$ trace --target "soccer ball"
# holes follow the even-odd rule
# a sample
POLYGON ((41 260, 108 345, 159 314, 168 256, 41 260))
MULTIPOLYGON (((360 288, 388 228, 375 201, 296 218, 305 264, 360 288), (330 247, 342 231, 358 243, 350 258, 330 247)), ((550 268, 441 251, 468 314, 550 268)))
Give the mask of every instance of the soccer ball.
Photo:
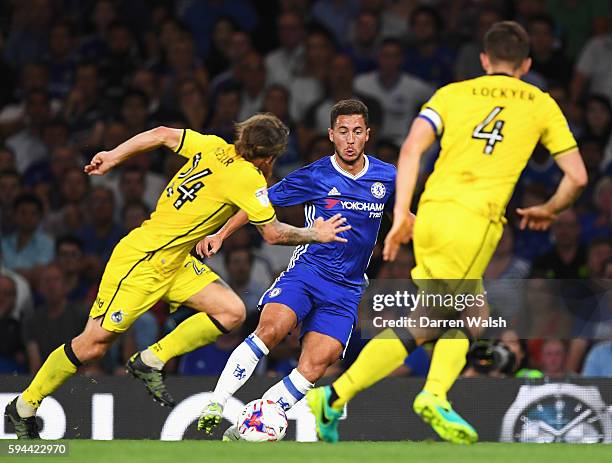
POLYGON ((288 424, 284 410, 277 404, 270 400, 258 399, 249 403, 244 407, 239 416, 236 425, 241 440, 253 442, 280 441, 285 435, 288 424))

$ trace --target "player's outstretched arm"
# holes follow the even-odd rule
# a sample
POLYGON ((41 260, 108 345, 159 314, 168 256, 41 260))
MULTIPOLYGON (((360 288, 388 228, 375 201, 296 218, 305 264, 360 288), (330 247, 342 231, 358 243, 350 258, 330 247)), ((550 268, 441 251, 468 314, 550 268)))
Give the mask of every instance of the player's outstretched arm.
POLYGON ((435 134, 429 122, 422 118, 418 117, 414 121, 408 135, 401 148, 398 164, 398 170, 396 180, 396 192, 392 226, 385 239, 383 250, 383 259, 387 261, 394 260, 399 250, 401 244, 407 243, 411 239, 414 216, 410 211, 411 205, 419 171, 420 161, 423 154, 435 140, 435 134))
POLYGON ((334 242, 332 241, 346 243, 348 240, 338 235, 343 232, 351 229, 351 225, 345 225, 346 219, 339 214, 337 214, 326 220, 320 217, 315 220, 313 227, 309 228, 303 228, 295 227, 277 220, 276 219, 269 223, 263 225, 257 226, 258 230, 269 244, 280 245, 295 245, 313 243, 317 242, 321 243, 334 242))
POLYGON ((217 233, 207 236, 196 245, 196 253, 201 257, 206 257, 208 258, 217 253, 220 249, 224 240, 240 228, 249 222, 247 213, 240 209, 236 214, 229 219, 217 233))
POLYGON ((586 187, 588 180, 587 171, 578 149, 574 149, 561 157, 555 160, 559 167, 563 171, 564 175, 556 191, 553 195, 546 203, 523 209, 517 209, 517 213, 521 216, 520 229, 528 228, 534 230, 542 231, 548 229, 549 227, 556 218, 558 213, 570 207, 577 198, 582 190, 586 187))
POLYGON ((90 175, 104 175, 111 169, 125 160, 136 154, 148 151, 163 146, 167 147, 174 150, 179 146, 183 132, 183 129, 174 129, 161 126, 156 128, 140 133, 122 143, 115 148, 109 151, 102 151, 96 154, 92 159, 89 164, 84 167, 84 171, 90 175))

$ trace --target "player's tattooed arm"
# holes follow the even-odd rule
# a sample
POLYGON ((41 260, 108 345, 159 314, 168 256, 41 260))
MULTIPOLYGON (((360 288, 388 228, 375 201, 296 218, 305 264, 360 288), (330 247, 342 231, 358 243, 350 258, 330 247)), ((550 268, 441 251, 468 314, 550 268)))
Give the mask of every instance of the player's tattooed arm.
POLYGON ((295 245, 313 243, 317 242, 324 243, 336 241, 346 243, 347 239, 338 235, 341 233, 351 229, 351 225, 345 225, 346 219, 339 214, 337 214, 326 220, 320 217, 315 220, 313 227, 309 228, 301 228, 292 226, 275 219, 267 224, 256 226, 268 244, 281 245, 295 245))
POLYGON ((159 147, 164 146, 174 150, 179 146, 183 133, 183 129, 174 129, 161 126, 136 135, 109 151, 102 151, 96 154, 92 159, 89 164, 84 167, 84 171, 90 175, 103 175, 117 165, 136 154, 152 150, 159 147))

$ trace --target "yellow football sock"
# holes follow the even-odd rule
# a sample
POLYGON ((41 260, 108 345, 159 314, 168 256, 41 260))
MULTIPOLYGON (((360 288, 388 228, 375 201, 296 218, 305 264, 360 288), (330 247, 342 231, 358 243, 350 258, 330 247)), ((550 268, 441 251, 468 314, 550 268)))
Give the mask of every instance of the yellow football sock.
POLYGON ((434 347, 432 359, 424 390, 446 400, 446 394, 458 377, 466 363, 466 358, 469 348, 469 341, 465 333, 459 330, 449 330, 437 341, 434 347))
POLYGON ((151 346, 149 346, 149 350, 164 363, 172 358, 192 351, 198 348, 214 342, 224 331, 216 324, 212 321, 208 314, 204 313, 198 313, 183 321, 171 332, 159 341, 151 346))
POLYGON ((334 409, 339 411, 343 409, 344 405, 358 393, 374 384, 387 376, 396 369, 403 364, 408 352, 403 343, 391 329, 386 329, 380 333, 369 342, 365 346, 351 367, 334 382, 333 386, 338 398, 331 404, 334 409))
POLYGON ((69 346, 69 354, 66 350, 66 345, 64 344, 54 350, 48 357, 33 379, 31 383, 21 396, 24 401, 35 409, 39 407, 43 399, 55 391, 69 378, 76 373, 79 362, 69 346), (72 360, 68 355, 73 356, 72 360))

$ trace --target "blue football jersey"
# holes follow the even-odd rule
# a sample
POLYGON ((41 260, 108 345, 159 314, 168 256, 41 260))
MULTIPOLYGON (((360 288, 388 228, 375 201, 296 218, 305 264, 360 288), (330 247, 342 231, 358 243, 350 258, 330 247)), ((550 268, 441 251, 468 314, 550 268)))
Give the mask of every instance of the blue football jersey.
POLYGON ((306 266, 315 271, 320 275, 339 283, 351 285, 361 285, 364 281, 364 274, 374 247, 384 211, 391 209, 394 198, 396 167, 370 156, 365 156, 365 165, 361 172, 353 176, 341 168, 332 154, 289 174, 282 180, 268 190, 269 200, 276 206, 290 206, 304 203, 306 227, 312 226, 316 218, 327 219, 337 213, 341 213, 353 228, 341 235, 349 242, 316 243, 297 247, 287 269, 297 266, 306 266))

